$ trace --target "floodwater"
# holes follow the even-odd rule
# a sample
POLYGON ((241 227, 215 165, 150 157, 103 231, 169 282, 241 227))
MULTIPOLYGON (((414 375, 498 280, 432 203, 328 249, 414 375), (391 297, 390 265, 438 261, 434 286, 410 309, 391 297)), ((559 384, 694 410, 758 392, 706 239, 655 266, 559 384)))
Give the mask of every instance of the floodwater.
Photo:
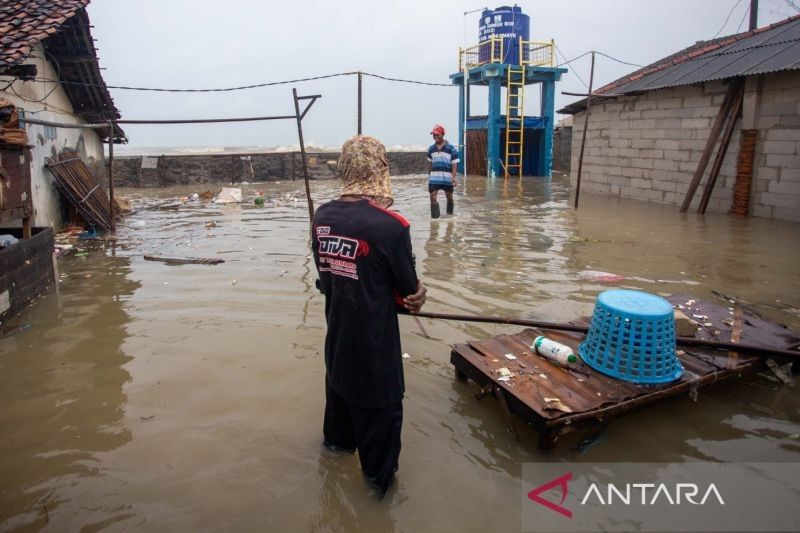
MULTIPOLYGON (((5 325, 0 340, 0 530, 84 531, 141 529, 163 531, 515 531, 521 527, 521 464, 539 461, 800 461, 800 395, 766 374, 702 389, 697 402, 683 397, 614 421, 598 439, 579 447, 580 434, 565 437, 554 452, 538 452, 535 432, 519 423, 520 441, 508 434, 497 401, 473 399, 478 387, 453 380, 449 344, 519 330, 513 327, 430 320, 401 317, 407 390, 402 454, 397 483, 383 502, 376 499, 361 477, 356 457, 334 455, 320 448, 323 405, 323 300, 314 287, 316 274, 309 250, 307 213, 301 181, 246 185, 242 205, 187 204, 179 209, 141 211, 119 227, 117 242, 88 242, 85 255, 59 258, 60 287, 5 325), (181 257, 224 258, 220 265, 171 265, 142 259, 147 254, 181 257), (264 209, 251 205, 254 192, 262 189, 270 200, 264 209)), ((509 181, 470 177, 456 192, 456 216, 430 221, 424 176, 395 178, 396 209, 409 217, 420 276, 429 289, 426 311, 509 316, 565 322, 590 313, 597 293, 611 286, 713 299, 712 290, 739 297, 776 320, 800 329, 800 224, 720 215, 682 215, 673 207, 582 194, 579 211, 570 209, 565 179, 509 181), (580 278, 585 270, 607 271, 627 278, 609 286, 580 278)), ((160 201, 203 190, 181 189, 124 191, 138 198, 160 201)), ((337 196, 337 182, 312 182, 316 204, 337 196)))

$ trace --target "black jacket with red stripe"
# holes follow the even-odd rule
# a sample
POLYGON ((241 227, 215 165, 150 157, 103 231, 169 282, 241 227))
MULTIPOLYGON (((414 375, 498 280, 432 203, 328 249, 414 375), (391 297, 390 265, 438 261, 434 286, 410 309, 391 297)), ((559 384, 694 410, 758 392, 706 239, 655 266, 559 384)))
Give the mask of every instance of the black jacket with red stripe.
POLYGON ((350 201, 334 200, 320 207, 314 217, 312 247, 319 276, 319 288, 325 296, 325 310, 328 329, 325 344, 326 375, 329 385, 348 402, 360 407, 373 408, 386 406, 403 399, 404 385, 400 337, 397 313, 402 310, 402 297, 415 293, 418 285, 410 237, 409 223, 399 214, 382 208, 367 200, 350 201))

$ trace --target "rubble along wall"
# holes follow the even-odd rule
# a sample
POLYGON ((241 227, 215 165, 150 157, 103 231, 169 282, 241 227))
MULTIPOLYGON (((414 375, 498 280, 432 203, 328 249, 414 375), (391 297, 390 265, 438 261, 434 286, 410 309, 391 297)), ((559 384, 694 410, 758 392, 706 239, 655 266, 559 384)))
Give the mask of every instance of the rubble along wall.
MULTIPOLYGON (((153 188, 187 184, 212 183, 236 183, 303 179, 302 157, 298 151, 277 153, 195 155, 128 156, 114 157, 114 186, 153 188)), ((391 175, 427 174, 429 169, 426 153, 421 152, 393 152, 388 154, 391 175)), ((307 161, 310 180, 338 179, 337 164, 340 153, 307 153, 307 161)))

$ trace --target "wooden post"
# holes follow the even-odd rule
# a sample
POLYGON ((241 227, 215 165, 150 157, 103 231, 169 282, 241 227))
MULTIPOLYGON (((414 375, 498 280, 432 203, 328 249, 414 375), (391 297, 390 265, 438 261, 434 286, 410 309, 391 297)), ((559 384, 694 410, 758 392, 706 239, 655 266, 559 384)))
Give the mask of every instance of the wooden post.
POLYGON ((109 190, 109 225, 111 233, 115 233, 114 199, 113 176, 113 164, 114 152, 113 148, 114 144, 114 122, 110 120, 109 125, 108 143, 109 141, 109 163, 108 168, 109 190))
POLYGON ((732 103, 735 92, 738 88, 738 81, 733 81, 729 87, 711 130, 703 153, 694 174, 688 190, 680 209, 680 212, 687 212, 707 166, 717 140, 724 124, 724 120, 732 103))
POLYGON ((309 177, 306 158, 302 128, 302 116, 299 107, 299 100, 297 94, 297 90, 293 88, 293 94, 296 117, 301 154, 305 185, 308 206, 310 222, 313 222, 314 214, 314 210, 313 201, 311 197, 310 188, 309 177))
POLYGON ((358 70, 357 98, 357 134, 360 135, 362 134, 362 72, 358 70))
POLYGON ((716 157, 708 178, 698 209, 698 214, 705 214, 708 204, 730 142, 736 123, 737 123, 742 101, 744 89, 741 83, 728 113, 728 122, 717 152, 716 157))
POLYGON ((591 102, 593 82, 593 75, 595 60, 595 52, 592 50, 591 61, 590 78, 588 90, 586 113, 585 118, 580 151, 576 186, 576 190, 574 202, 574 208, 577 209, 579 204, 579 198, 582 172, 583 160, 590 113, 591 102))

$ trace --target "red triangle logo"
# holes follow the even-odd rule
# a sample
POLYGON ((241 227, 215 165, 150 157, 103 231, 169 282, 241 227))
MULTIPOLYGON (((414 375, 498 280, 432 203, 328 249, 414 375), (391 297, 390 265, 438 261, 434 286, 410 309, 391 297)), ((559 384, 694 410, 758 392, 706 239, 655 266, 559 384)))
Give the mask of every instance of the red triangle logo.
POLYGON ((562 506, 568 494, 568 483, 572 478, 572 473, 570 472, 536 488, 528 493, 528 498, 534 502, 544 506, 568 518, 572 518, 572 512, 562 506), (559 505, 544 499, 539 495, 544 493, 557 486, 561 486, 561 499, 559 505))

